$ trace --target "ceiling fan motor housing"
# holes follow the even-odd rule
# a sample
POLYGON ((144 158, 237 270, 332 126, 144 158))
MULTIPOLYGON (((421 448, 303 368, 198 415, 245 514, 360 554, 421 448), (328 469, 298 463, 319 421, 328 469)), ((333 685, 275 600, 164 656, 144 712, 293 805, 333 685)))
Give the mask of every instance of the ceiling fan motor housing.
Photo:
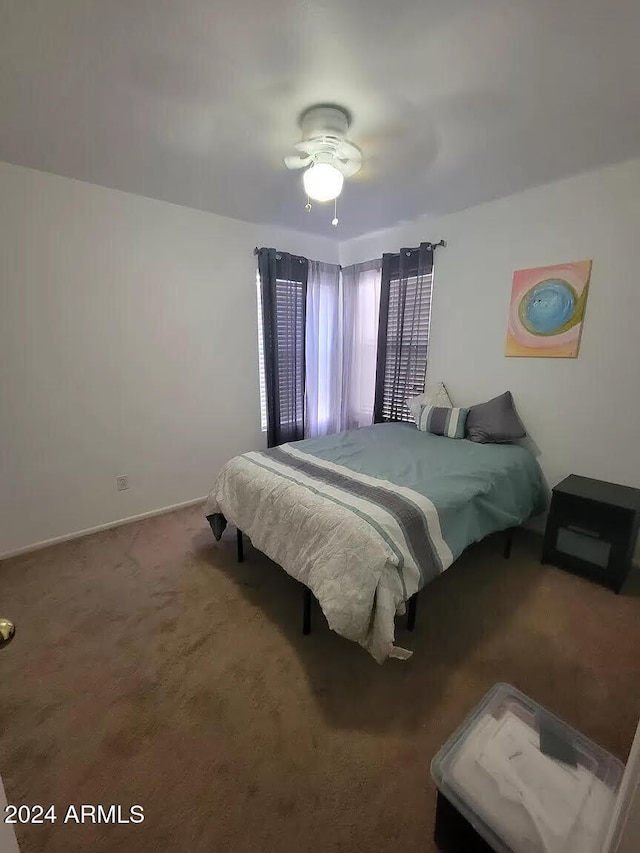
POLYGON ((350 116, 347 111, 339 107, 331 105, 319 105, 308 108, 301 115, 299 121, 304 140, 320 136, 333 136, 339 139, 345 139, 350 123, 350 116))

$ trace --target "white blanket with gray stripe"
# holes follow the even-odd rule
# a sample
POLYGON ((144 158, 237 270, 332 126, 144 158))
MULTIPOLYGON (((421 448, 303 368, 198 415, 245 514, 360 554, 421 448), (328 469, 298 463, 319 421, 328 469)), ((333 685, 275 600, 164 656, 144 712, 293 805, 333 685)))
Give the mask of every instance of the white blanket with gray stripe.
POLYGON ((405 612, 404 602, 428 580, 448 567, 454 558, 442 535, 438 514, 432 502, 420 493, 307 454, 293 445, 284 445, 266 453, 252 452, 232 459, 221 471, 204 509, 217 535, 215 519, 220 521, 219 533, 227 520, 248 534, 254 546, 311 589, 321 606, 331 628, 343 636, 363 645, 379 663, 390 657, 408 658, 411 653, 394 645, 394 615, 405 612))

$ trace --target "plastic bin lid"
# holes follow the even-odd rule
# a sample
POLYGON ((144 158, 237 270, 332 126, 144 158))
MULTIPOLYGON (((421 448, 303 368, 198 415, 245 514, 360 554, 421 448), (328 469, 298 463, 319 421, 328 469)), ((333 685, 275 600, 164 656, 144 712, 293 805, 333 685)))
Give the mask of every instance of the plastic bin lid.
POLYGON ((497 853, 601 853, 609 830, 624 769, 621 762, 509 684, 497 684, 443 746, 432 761, 431 772, 437 787, 497 853))

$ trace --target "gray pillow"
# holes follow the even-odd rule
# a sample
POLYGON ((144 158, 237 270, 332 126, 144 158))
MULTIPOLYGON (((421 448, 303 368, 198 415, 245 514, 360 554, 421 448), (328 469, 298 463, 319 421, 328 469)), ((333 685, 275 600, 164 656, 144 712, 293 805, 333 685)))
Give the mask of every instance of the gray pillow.
POLYGON ((514 408, 512 396, 510 390, 505 393, 482 404, 470 407, 466 423, 466 437, 472 441, 480 443, 503 443, 512 441, 526 436, 526 432, 514 408))

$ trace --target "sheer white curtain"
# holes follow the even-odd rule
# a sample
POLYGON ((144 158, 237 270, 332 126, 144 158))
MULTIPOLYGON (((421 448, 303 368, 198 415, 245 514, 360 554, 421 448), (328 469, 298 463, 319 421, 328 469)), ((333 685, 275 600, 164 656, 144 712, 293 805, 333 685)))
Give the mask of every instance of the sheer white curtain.
POLYGON ((382 258, 343 268, 341 277, 342 281, 343 351, 342 356, 343 362, 341 400, 341 429, 352 429, 372 424, 373 419, 381 280, 382 258))
POLYGON ((343 326, 340 271, 339 266, 310 260, 307 285, 306 330, 306 388, 305 411, 305 436, 316 436, 334 433, 343 429, 342 408, 343 338, 343 326))
POLYGON ((315 261, 309 261, 306 322, 306 375, 305 436, 324 435, 371 424, 373 417, 382 259, 343 268, 315 261))

